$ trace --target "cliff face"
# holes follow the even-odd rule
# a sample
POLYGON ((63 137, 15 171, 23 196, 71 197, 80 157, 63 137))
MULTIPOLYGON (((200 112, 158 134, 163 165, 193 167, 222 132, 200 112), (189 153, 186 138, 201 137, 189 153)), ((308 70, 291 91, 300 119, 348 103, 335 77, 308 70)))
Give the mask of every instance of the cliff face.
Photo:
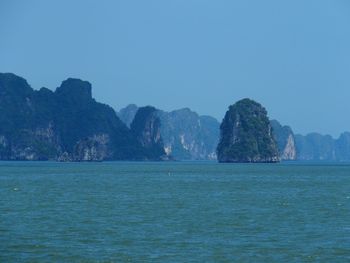
POLYGON ((56 130, 60 139, 60 143, 64 156, 69 156, 68 158, 73 161, 80 160, 86 160, 90 161, 95 160, 119 160, 142 159, 142 146, 138 143, 129 130, 119 119, 112 108, 104 104, 98 103, 91 97, 91 87, 90 83, 76 79, 68 79, 55 91, 54 95, 56 104, 55 109, 59 109, 59 111, 55 110, 54 120, 57 125, 56 130))
POLYGON ((249 99, 243 99, 231 106, 229 108, 221 124, 220 129, 221 133, 220 137, 220 141, 217 148, 218 158, 219 162, 279 162, 279 155, 276 143, 271 131, 270 123, 265 109, 258 103, 249 99))
POLYGON ((273 134, 279 150, 280 158, 282 160, 296 160, 297 156, 296 145, 293 131, 292 130, 289 126, 282 126, 279 122, 275 120, 271 120, 270 122, 272 129, 273 134))
MULTIPOLYGON (((158 110, 158 114, 161 122, 161 134, 164 145, 164 149, 167 155, 172 157, 177 160, 216 160, 216 148, 219 137, 219 124, 217 120, 209 116, 201 116, 187 108, 168 112, 158 110)), ((134 108, 135 105, 130 105, 120 111, 119 115, 125 122, 133 116, 134 108)))
POLYGON ((144 159, 148 157, 146 152, 127 127, 119 119, 111 107, 97 102, 91 97, 91 83, 77 79, 67 79, 53 92, 45 88, 35 91, 31 88, 25 80, 13 74, 0 74, 0 160, 44 160, 79 161, 124 160, 144 159))
POLYGON ((164 159, 165 157, 164 145, 162 139, 160 129, 161 123, 159 118, 157 109, 156 108, 149 106, 139 108, 137 112, 131 125, 131 130, 137 139, 140 144, 147 150, 147 155, 149 159, 164 159))
POLYGON ((166 113, 161 111, 162 130, 161 130, 164 141, 166 152, 170 155, 174 156, 174 158, 184 160, 216 160, 216 152, 215 150, 218 142, 219 128, 219 123, 214 118, 207 116, 201 116, 187 108, 166 113))
POLYGON ((58 143, 59 139, 54 128, 51 95, 49 91, 45 89, 34 92, 25 80, 13 74, 0 74, 0 159, 5 160, 43 160, 55 157, 60 149, 58 143), (41 108, 46 108, 45 112, 40 111, 41 108))

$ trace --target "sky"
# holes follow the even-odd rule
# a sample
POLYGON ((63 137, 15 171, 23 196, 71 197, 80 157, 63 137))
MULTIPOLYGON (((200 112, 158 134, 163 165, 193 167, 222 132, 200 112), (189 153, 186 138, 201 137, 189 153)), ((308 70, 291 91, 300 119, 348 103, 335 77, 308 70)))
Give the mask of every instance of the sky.
POLYGON ((188 107, 202 115, 211 115, 221 121, 229 105, 243 98, 249 97, 259 102, 267 109, 269 117, 291 126, 296 133, 319 132, 337 137, 342 132, 350 129, 350 0, 292 0, 288 1, 274 0, 210 0, 109 0, 0 0, 0 72, 12 72, 27 79, 28 83, 35 89, 46 87, 53 90, 69 77, 80 78, 91 82, 96 100, 110 105, 118 110, 130 103, 141 105, 152 105, 164 110, 170 110, 188 107))

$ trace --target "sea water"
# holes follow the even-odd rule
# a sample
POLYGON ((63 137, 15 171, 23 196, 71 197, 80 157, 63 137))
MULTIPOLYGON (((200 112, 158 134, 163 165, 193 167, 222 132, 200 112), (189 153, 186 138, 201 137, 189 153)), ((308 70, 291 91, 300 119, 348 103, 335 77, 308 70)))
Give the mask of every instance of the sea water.
POLYGON ((350 164, 311 164, 293 163, 271 164, 220 164, 213 162, 170 162, 154 163, 118 162, 84 163, 24 162, 0 162, 0 262, 350 262, 350 164))

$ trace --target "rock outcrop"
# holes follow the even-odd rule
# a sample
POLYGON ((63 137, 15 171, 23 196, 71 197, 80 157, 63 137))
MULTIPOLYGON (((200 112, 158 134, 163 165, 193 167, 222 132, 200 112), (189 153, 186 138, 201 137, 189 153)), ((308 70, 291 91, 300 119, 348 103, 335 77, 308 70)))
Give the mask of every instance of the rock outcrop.
POLYGON ((269 120, 267 116, 267 111, 258 103, 249 99, 243 99, 230 106, 220 126, 220 140, 217 149, 218 158, 219 162, 277 162, 280 160, 277 145, 274 138, 269 120))
POLYGON ((182 109, 169 112, 160 112, 162 127, 161 131, 164 141, 165 149, 168 154, 173 156, 175 159, 184 160, 216 160, 216 148, 219 136, 219 124, 217 120, 209 116, 201 116, 187 108, 182 109))
POLYGON ((139 108, 130 127, 132 132, 137 139, 139 143, 143 146, 146 151, 145 155, 151 160, 158 159, 165 159, 166 155, 164 150, 164 146, 161 135, 160 128, 161 124, 157 109, 149 106, 139 108))
MULTIPOLYGON (((177 160, 216 160, 216 149, 219 138, 219 123, 215 118, 208 116, 201 116, 187 108, 185 108, 169 112, 158 110, 158 114, 161 122, 161 134, 164 145, 164 149, 167 155, 172 157, 177 160)), ((127 125, 135 113, 135 105, 132 104, 119 111, 118 115, 123 119, 127 125)))
POLYGON ((293 131, 292 130, 289 126, 282 126, 279 122, 275 120, 271 120, 270 122, 272 129, 273 134, 279 150, 280 158, 282 160, 286 160, 290 161, 292 160, 296 160, 297 156, 296 145, 293 131))
POLYGON ((56 157, 60 149, 58 142, 59 139, 54 130, 51 95, 50 91, 43 89, 39 91, 33 91, 32 89, 24 79, 10 73, 0 74, 0 160, 44 160, 56 157))
POLYGON ((130 160, 162 160, 166 159, 187 160, 213 160, 217 158, 221 162, 276 162, 280 160, 317 161, 350 161, 350 133, 344 132, 338 139, 316 133, 301 135, 294 135, 290 127, 281 125, 276 121, 269 122, 266 111, 260 104, 248 99, 241 100, 230 107, 221 125, 221 139, 219 125, 216 119, 208 116, 201 116, 187 108, 169 112, 158 110, 152 107, 139 108, 135 105, 130 105, 118 113, 123 122, 118 117, 113 109, 107 105, 95 101, 91 94, 91 86, 89 82, 71 78, 64 81, 54 92, 46 88, 34 90, 30 87, 26 80, 11 73, 0 73, 0 160, 44 160, 77 161, 130 160))
POLYGON ((151 159, 146 149, 140 144, 134 135, 118 117, 113 109, 107 105, 96 102, 91 95, 91 86, 89 82, 71 78, 66 80, 53 93, 50 89, 43 88, 38 91, 33 90, 24 79, 13 74, 4 73, 0 75, 0 160, 44 160, 77 161, 126 160, 140 160, 151 159))

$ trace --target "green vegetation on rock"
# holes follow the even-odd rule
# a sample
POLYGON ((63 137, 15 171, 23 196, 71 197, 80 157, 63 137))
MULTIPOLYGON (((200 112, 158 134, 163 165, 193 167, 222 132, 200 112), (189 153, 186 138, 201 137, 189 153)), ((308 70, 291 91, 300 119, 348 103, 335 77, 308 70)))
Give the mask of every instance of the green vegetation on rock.
POLYGON ((219 162, 279 162, 279 155, 276 143, 271 131, 270 123, 265 109, 258 103, 249 99, 243 99, 230 106, 220 126, 221 135, 217 150, 218 158, 219 162))

